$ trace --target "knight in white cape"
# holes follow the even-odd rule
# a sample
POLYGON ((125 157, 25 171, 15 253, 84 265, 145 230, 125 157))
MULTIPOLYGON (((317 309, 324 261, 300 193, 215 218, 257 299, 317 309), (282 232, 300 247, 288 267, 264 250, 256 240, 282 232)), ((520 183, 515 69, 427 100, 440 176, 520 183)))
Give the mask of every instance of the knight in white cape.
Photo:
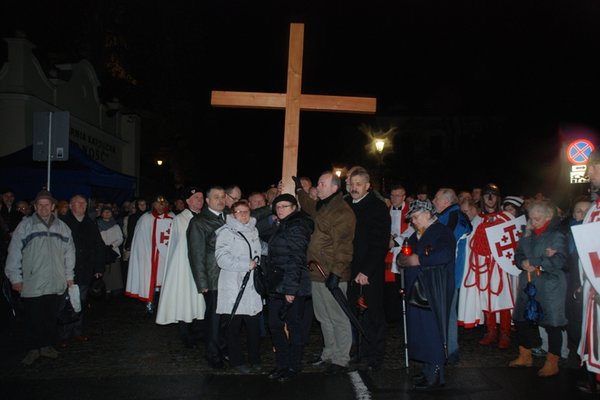
MULTIPOLYGON (((190 221, 193 216, 201 211, 204 203, 204 194, 193 186, 184 190, 184 198, 188 207, 173 219, 170 239, 166 259, 166 273, 162 288, 157 314, 156 323, 163 325, 181 322, 190 324, 195 320, 203 320, 206 307, 203 295, 198 292, 192 274, 188 254, 187 239, 186 232, 190 221)), ((191 340, 191 326, 183 326, 182 338, 187 345, 191 340)))
POLYGON ((163 282, 165 270, 165 262, 171 227, 174 214, 168 211, 168 203, 164 197, 158 196, 153 203, 153 210, 141 216, 136 225, 132 241, 125 295, 145 301, 147 309, 147 314, 153 314, 155 306, 155 298, 163 282))
POLYGON ((598 230, 591 227, 586 227, 585 224, 600 224, 600 218, 600 162, 600 151, 596 150, 590 154, 586 172, 589 176, 592 187, 592 205, 588 211, 582 225, 572 228, 580 260, 580 274, 583 284, 583 313, 580 342, 577 351, 583 364, 590 373, 596 374, 596 386, 589 388, 596 393, 600 388, 600 279, 595 271, 600 265, 600 250, 598 230), (587 233, 586 237, 578 238, 576 230, 580 229, 593 233, 587 233), (586 249, 582 246, 587 241, 586 249))
POLYGON ((468 240, 463 280, 459 293, 458 320, 459 325, 469 328, 475 327, 485 321, 487 328, 487 334, 479 343, 485 345, 490 344, 500 338, 499 347, 504 348, 508 347, 511 324, 511 313, 514 306, 514 282, 509 273, 502 269, 494 257, 488 241, 486 228, 514 219, 510 213, 501 211, 496 213, 481 215, 468 240), (500 322, 500 336, 497 330, 496 322, 500 322))
POLYGON ((458 324, 466 328, 472 328, 477 326, 483 322, 483 314, 481 306, 480 292, 476 282, 475 271, 469 271, 471 252, 470 247, 477 228, 482 220, 475 205, 470 200, 466 200, 461 203, 461 210, 469 217, 472 227, 472 231, 467 237, 467 245, 462 276, 458 302, 458 324))

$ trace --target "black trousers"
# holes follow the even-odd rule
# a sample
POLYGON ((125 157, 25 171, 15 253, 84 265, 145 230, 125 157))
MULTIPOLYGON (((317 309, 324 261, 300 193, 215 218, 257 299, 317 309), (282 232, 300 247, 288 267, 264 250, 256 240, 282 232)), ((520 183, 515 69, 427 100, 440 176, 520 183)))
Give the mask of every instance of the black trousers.
MULTIPOLYGON (((226 341, 228 353, 230 360, 230 365, 233 367, 244 364, 244 360, 242 348, 241 337, 242 325, 245 325, 247 338, 248 362, 252 365, 256 365, 261 363, 260 356, 260 313, 254 316, 244 315, 236 315, 230 320, 226 330, 226 341)), ((229 319, 231 315, 223 315, 222 318, 229 319)))
POLYGON ((193 346, 203 338, 202 329, 203 331, 203 320, 194 319, 191 323, 187 323, 184 321, 178 321, 179 332, 182 342, 187 346, 193 346))
POLYGON ((216 313, 218 290, 210 290, 203 294, 206 303, 205 318, 205 329, 206 359, 210 362, 217 363, 223 361, 225 353, 225 339, 223 333, 225 332, 221 316, 216 313))
MULTIPOLYGON (((519 322, 515 322, 517 337, 517 342, 519 345, 529 349, 537 347, 541 345, 541 338, 540 338, 538 326, 534 325, 529 322, 517 321, 519 322)), ((546 330, 548 337, 548 352, 558 356, 561 356, 562 340, 562 327, 541 327, 546 330)))
POLYGON ((59 326, 58 330, 59 332, 59 340, 67 340, 74 337, 83 335, 83 323, 84 315, 87 309, 88 300, 88 296, 89 286, 85 285, 78 284, 80 293, 81 311, 79 319, 73 322, 59 326))
POLYGON ((312 326, 314 318, 314 311, 313 307, 312 296, 306 296, 304 299, 304 306, 303 319, 302 323, 303 325, 303 334, 304 346, 308 345, 310 338, 310 333, 312 326))
POLYGON ((276 363, 278 368, 283 369, 290 369, 300 372, 305 339, 305 333, 303 320, 305 307, 305 297, 297 295, 291 305, 286 304, 285 298, 273 297, 269 297, 268 301, 269 315, 269 325, 276 354, 276 363), (287 310, 284 321, 280 317, 284 306, 287 310), (286 336, 284 327, 287 323, 288 337, 286 336))
POLYGON ((24 309, 25 339, 25 344, 28 349, 38 349, 42 347, 51 346, 56 342, 58 312, 60 296, 51 294, 37 297, 27 298, 22 298, 24 309))
POLYGON ((383 276, 380 284, 373 284, 361 286, 354 282, 349 285, 348 294, 349 307, 354 310, 364 329, 370 341, 364 340, 353 326, 353 331, 356 336, 360 360, 372 364, 381 365, 385 354, 385 331, 386 327, 385 312, 383 302, 384 297, 383 276), (368 306, 367 310, 360 314, 356 305, 358 299, 362 292, 368 306))

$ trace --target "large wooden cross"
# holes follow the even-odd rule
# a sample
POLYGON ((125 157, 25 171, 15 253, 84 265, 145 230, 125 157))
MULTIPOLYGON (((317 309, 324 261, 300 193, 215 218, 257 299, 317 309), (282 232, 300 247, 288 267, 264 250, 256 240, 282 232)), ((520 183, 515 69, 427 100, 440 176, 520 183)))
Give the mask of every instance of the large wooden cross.
POLYGON ((363 113, 374 113, 376 109, 376 98, 301 94, 304 31, 304 23, 291 23, 290 28, 287 85, 286 93, 243 92, 223 91, 212 91, 211 102, 212 106, 247 108, 278 109, 285 109, 285 120, 282 175, 283 191, 289 193, 294 193, 294 185, 291 179, 297 172, 300 110, 363 113))

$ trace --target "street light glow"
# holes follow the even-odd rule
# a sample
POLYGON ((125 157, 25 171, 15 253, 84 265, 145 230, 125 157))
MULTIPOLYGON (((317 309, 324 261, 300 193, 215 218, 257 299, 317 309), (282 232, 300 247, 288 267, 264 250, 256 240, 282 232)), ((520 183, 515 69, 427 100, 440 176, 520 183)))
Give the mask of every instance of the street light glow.
POLYGON ((156 163, 158 166, 162 166, 163 164, 163 160, 160 160, 160 159, 156 161, 156 163))
POLYGON ((375 141, 375 145, 377 152, 381 154, 383 151, 385 145, 385 141, 382 139, 376 139, 375 141))

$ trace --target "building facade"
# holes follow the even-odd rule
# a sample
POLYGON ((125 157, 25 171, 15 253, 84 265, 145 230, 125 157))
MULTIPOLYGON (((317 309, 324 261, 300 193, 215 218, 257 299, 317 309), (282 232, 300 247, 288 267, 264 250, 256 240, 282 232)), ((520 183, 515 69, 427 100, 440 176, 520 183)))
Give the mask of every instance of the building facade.
POLYGON ((98 94, 99 81, 92 64, 85 59, 73 64, 57 64, 52 71, 45 72, 32 51, 36 46, 24 38, 6 38, 8 52, 6 61, 0 71, 0 157, 13 153, 31 145, 33 141, 33 113, 66 111, 70 113, 70 140, 78 144, 90 158, 117 172, 139 178, 140 119, 138 115, 122 112, 118 101, 106 104, 101 103, 98 94))

